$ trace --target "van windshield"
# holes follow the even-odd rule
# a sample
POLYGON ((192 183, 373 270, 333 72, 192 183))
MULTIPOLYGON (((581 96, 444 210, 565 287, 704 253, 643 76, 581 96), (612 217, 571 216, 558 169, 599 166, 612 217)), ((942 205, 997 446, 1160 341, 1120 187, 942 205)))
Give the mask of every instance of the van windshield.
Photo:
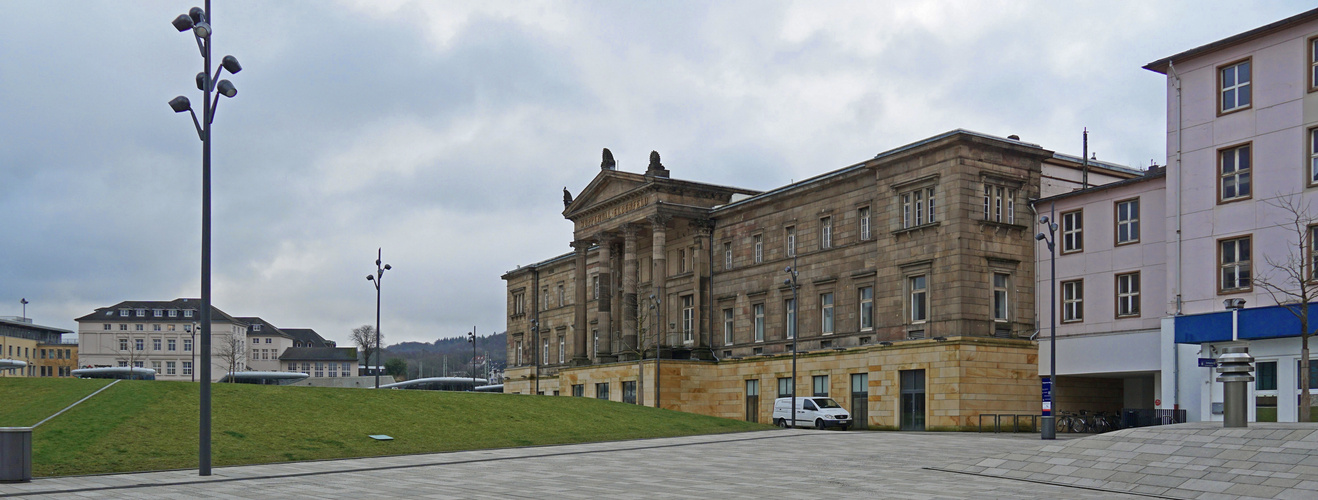
POLYGON ((830 398, 820 398, 812 400, 821 408, 824 409, 838 408, 842 408, 839 404, 830 398))

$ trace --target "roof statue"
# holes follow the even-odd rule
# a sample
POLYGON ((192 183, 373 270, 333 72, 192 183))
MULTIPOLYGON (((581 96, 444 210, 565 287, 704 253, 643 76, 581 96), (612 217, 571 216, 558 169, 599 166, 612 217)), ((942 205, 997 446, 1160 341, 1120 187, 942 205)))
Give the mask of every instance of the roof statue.
POLYGON ((660 160, 660 154, 656 151, 652 151, 650 154, 650 162, 646 172, 647 176, 662 177, 669 178, 669 173, 662 164, 660 160))
POLYGON ((573 200, 572 196, 565 186, 563 189, 563 200, 565 208, 566 208, 571 204, 573 200))
POLYGON ((602 162, 600 166, 602 170, 616 170, 616 162, 611 152, 608 148, 603 148, 602 157, 602 162))

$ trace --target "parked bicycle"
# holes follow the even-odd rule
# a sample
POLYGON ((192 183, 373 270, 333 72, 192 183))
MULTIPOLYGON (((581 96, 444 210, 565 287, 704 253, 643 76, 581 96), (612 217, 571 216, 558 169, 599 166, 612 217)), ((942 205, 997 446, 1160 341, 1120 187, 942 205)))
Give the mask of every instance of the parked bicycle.
POLYGON ((1103 433, 1112 431, 1120 428, 1118 416, 1107 412, 1092 413, 1086 410, 1081 410, 1077 413, 1062 411, 1056 419, 1056 430, 1060 433, 1103 433))

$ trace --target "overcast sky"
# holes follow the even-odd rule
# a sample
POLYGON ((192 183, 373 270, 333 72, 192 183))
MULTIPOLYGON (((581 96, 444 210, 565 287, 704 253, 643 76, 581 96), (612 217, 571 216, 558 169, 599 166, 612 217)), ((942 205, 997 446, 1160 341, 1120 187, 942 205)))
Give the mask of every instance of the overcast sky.
MULTIPOLYGON (((345 345, 351 327, 374 322, 375 290, 366 280, 380 246, 393 269, 384 276, 382 329, 389 344, 501 331, 505 326, 505 271, 570 251, 571 224, 561 217, 563 186, 577 194, 597 174, 601 148, 610 147, 623 170, 643 172, 650 150, 658 150, 673 177, 764 190, 862 161, 880 152, 960 127, 1023 140, 1078 156, 1084 126, 1098 158, 1134 166, 1165 162, 1165 79, 1140 67, 1148 62, 1300 13, 1313 5, 1306 1, 1082 2, 586 2, 214 1, 215 56, 235 54, 245 69, 230 77, 240 93, 220 103, 214 129, 213 303, 229 314, 262 317, 278 326, 311 328, 345 345)), ((202 65, 194 40, 169 25, 194 2, 5 0, 0 1, 0 316, 20 316, 22 297, 36 323, 75 330, 75 318, 124 300, 162 300, 200 296, 200 142, 187 115, 174 115, 165 103, 181 93, 201 107, 193 78, 202 65)))

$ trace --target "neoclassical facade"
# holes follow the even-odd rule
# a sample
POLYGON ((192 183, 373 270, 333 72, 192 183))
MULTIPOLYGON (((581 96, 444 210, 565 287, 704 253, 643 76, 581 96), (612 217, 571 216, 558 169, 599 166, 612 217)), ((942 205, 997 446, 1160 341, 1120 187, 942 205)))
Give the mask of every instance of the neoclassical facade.
POLYGON ((957 130, 878 154, 869 160, 766 192, 674 179, 654 152, 645 174, 619 171, 607 149, 597 177, 574 198, 565 191, 563 215, 574 222, 573 252, 506 272, 508 291, 509 367, 504 385, 507 392, 591 396, 716 415, 767 421, 774 397, 793 393, 829 395, 861 414, 870 426, 894 428, 965 428, 979 412, 1038 413, 1040 399, 1034 342, 1034 244, 1029 200, 1040 198, 1041 188, 1062 193, 1084 182, 1099 184, 1138 175, 1125 167, 1095 161, 1082 173, 1080 161, 1016 139, 957 130), (800 358, 795 383, 789 367, 794 341, 800 358))

